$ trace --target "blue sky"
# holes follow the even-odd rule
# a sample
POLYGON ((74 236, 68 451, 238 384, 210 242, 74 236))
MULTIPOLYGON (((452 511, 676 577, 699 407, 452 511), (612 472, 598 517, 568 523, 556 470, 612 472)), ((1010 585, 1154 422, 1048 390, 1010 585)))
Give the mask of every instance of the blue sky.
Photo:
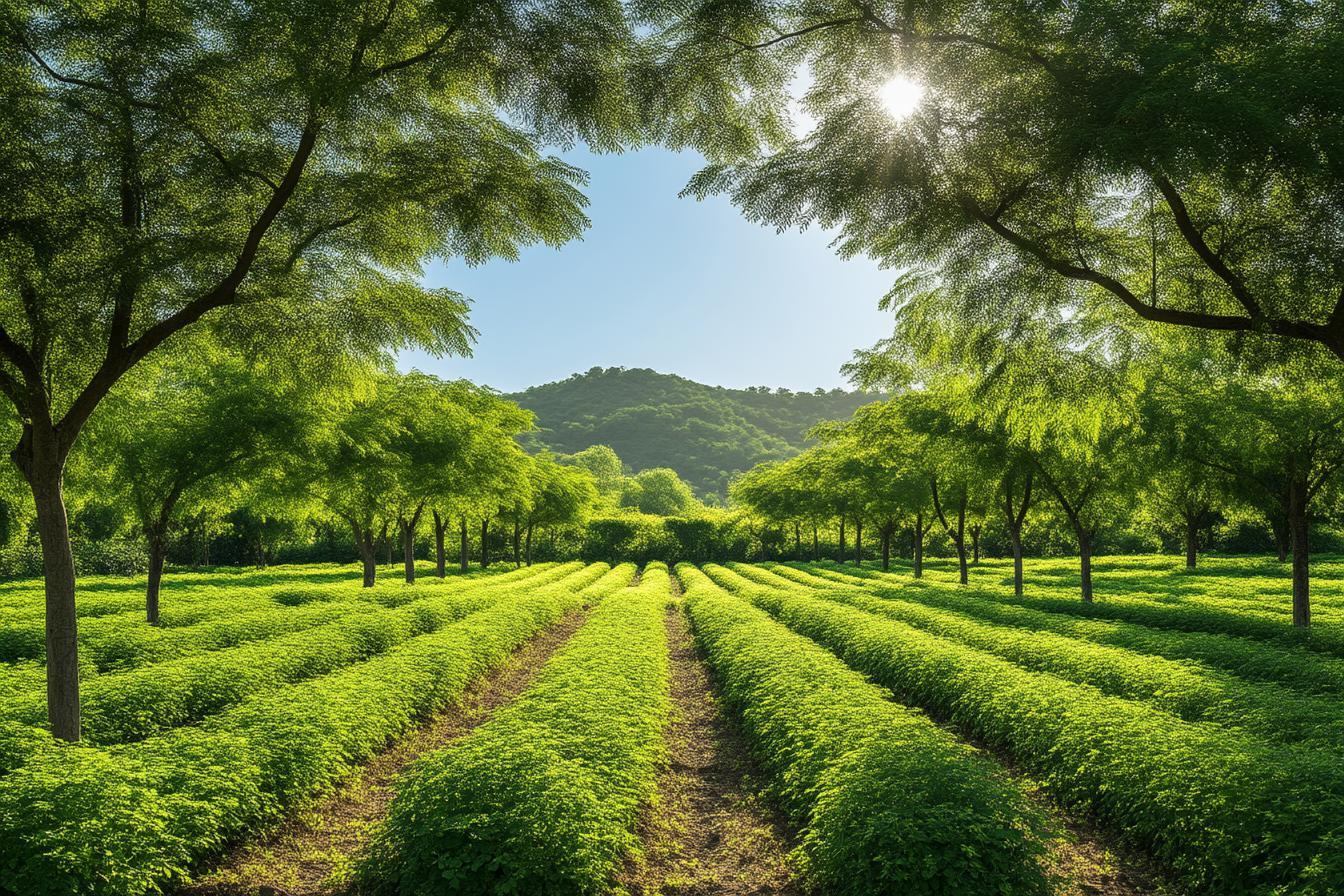
POLYGON ((596 366, 647 367, 715 385, 785 387, 797 390, 847 385, 838 370, 856 348, 867 347, 890 331, 890 318, 876 307, 894 277, 867 259, 840 260, 829 246, 830 235, 816 230, 780 233, 745 221, 724 197, 699 202, 676 195, 702 163, 698 155, 650 149, 617 156, 595 156, 578 149, 564 157, 589 171, 590 227, 582 240, 557 249, 533 247, 516 262, 494 261, 473 269, 459 262, 433 266, 427 273, 428 285, 452 287, 474 300, 471 320, 481 333, 472 358, 433 359, 408 352, 401 364, 452 377, 464 377, 511 392, 596 366))

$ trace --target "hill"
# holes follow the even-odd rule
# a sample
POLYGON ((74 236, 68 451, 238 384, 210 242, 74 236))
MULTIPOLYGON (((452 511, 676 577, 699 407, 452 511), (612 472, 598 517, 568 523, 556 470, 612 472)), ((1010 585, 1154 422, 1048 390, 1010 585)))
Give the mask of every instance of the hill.
POLYGON ((534 387, 509 397, 536 414, 541 429, 536 441, 557 452, 572 453, 595 444, 609 444, 634 472, 660 466, 674 469, 701 495, 724 494, 733 475, 763 461, 786 458, 800 452, 806 444, 806 432, 819 421, 848 418, 857 407, 875 400, 876 395, 839 390, 800 392, 764 388, 732 389, 706 385, 651 369, 595 368, 562 381, 534 387))

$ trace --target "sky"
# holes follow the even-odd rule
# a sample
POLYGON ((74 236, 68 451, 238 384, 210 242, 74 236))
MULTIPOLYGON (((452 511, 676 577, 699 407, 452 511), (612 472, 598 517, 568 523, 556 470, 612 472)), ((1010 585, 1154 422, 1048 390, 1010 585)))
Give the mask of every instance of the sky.
POLYGON ((857 348, 867 348, 891 331, 891 318, 876 307, 894 277, 867 258, 841 260, 830 246, 831 235, 814 229, 781 233, 746 221, 725 197, 698 201, 677 195, 702 162, 698 155, 655 149, 598 157, 579 148, 563 157, 588 171, 591 226, 582 239, 557 249, 542 246, 525 249, 517 262, 494 260, 474 269, 457 260, 432 266, 426 273, 426 285, 456 289, 473 300, 471 323, 481 332, 471 358, 436 358, 406 352, 400 364, 449 377, 463 377, 510 393, 600 366, 647 367, 713 385, 740 387, 758 385, 803 390, 848 386, 838 369, 857 348))

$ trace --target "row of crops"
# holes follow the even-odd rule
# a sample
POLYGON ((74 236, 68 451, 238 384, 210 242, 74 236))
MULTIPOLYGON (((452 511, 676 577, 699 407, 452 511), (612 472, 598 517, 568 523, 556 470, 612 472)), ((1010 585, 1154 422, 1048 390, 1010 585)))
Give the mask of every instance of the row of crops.
MULTIPOLYGON (((1049 894, 1060 887, 1047 854, 1058 835, 1054 813, 1030 791, 1039 780, 1055 800, 1158 859, 1182 890, 1194 893, 1323 894, 1344 892, 1344 659, 1327 643, 1247 638, 1261 617, 1232 598, 1180 603, 1134 593, 1090 608, 1049 594, 1013 599, 988 586, 966 588, 829 564, 682 565, 676 571, 683 607, 726 710, 738 723, 768 798, 797 833, 792 868, 805 888, 822 894, 1049 894)), ((162 630, 176 647, 96 670, 86 688, 88 736, 81 745, 59 744, 40 730, 40 688, 23 687, 32 657, 0 668, 14 696, 0 710, 0 893, 144 894, 167 889, 232 844, 251 837, 336 786, 366 760, 462 694, 538 633, 587 607, 583 623, 540 669, 527 689, 472 732, 422 757, 400 778, 386 817, 352 866, 361 890, 373 893, 604 893, 639 849, 639 814, 656 801, 671 707, 666 614, 678 611, 668 569, 574 563, 460 577, 431 585, 360 590, 344 582, 256 581, 245 604, 205 586, 182 594, 190 608, 162 630), (233 639, 184 635, 254 619, 258 634, 233 639)), ((132 619, 112 609, 88 637, 92 649, 132 619)))

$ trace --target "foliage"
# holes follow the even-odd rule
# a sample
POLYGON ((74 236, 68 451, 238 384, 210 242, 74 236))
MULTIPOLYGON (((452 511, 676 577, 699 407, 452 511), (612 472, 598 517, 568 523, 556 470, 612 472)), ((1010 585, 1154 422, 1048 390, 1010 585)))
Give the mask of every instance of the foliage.
POLYGON ((1116 698, 1049 674, 1030 671, 981 651, 939 638, 905 624, 787 588, 744 587, 740 593, 800 633, 820 642, 899 697, 953 722, 966 733, 1007 752, 1023 766, 1044 776, 1056 798, 1085 808, 1165 861, 1191 889, 1219 892, 1269 892, 1339 878, 1343 873, 1332 845, 1344 804, 1344 778, 1332 753, 1270 743, 1231 730, 1188 723, 1134 701, 1116 698))
POLYGON ((535 387, 509 397, 537 415, 539 442, 559 453, 575 453, 596 445, 609 445, 633 471, 664 467, 675 470, 700 497, 726 494, 732 476, 760 462, 786 458, 803 450, 808 430, 820 421, 845 417, 874 397, 840 391, 812 393, 714 387, 646 369, 596 368, 563 381, 535 387))
POLYGON ((361 761, 407 730, 425 713, 460 698, 467 685, 504 661, 523 642, 582 603, 581 589, 598 581, 605 567, 594 566, 572 579, 488 607, 438 631, 416 637, 372 659, 328 675, 254 695, 197 726, 187 726, 133 744, 108 748, 61 744, 49 737, 35 739, 7 722, 0 750, 23 763, 7 772, 0 793, 0 835, 10 847, 0 857, 0 885, 19 894, 146 894, 183 877, 192 862, 246 832, 274 820, 279 812, 336 784, 361 761))
POLYGON ((670 596, 666 569, 647 566, 637 588, 608 593, 579 631, 546 665, 526 693, 461 742, 424 758, 401 784, 362 875, 376 893, 606 893, 626 853, 638 846, 633 830, 639 809, 653 797, 665 751, 662 734, 670 713, 667 645, 664 618, 670 596))
POLYGON ((806 880, 821 891, 835 894, 940 893, 955 892, 1038 894, 1050 891, 1037 860, 1041 820, 1026 798, 975 751, 959 743, 919 713, 890 702, 880 690, 813 643, 790 632, 744 602, 725 595, 699 571, 684 565, 678 567, 695 633, 723 686, 726 702, 741 717, 756 756, 770 776, 774 793, 803 830, 797 865, 806 880))

